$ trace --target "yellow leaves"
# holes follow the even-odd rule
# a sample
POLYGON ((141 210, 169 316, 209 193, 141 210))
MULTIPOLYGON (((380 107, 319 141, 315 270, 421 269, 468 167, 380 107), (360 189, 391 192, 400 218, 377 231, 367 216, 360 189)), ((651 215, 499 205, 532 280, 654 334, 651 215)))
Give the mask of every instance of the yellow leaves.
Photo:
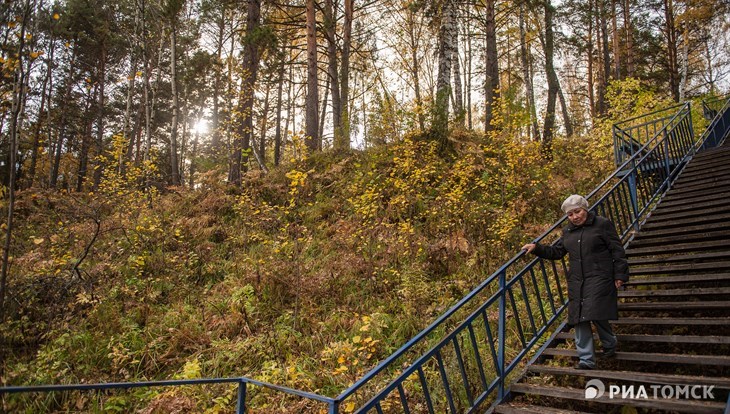
POLYGON ((348 402, 342 406, 343 411, 346 413, 350 413, 354 411, 356 406, 354 402, 348 402))
POLYGON ((290 195, 294 195, 298 193, 298 187, 303 187, 308 176, 308 173, 296 170, 291 170, 284 175, 290 180, 289 186, 290 188, 290 195))
POLYGON ((54 21, 55 20, 59 20, 60 18, 60 17, 59 13, 54 13, 52 17, 54 21))
POLYGON ((358 336, 356 336, 352 338, 352 342, 355 344, 359 344, 361 342, 361 338, 358 334, 358 336))
POLYGON ((43 243, 45 239, 43 238, 33 238, 32 240, 33 244, 38 245, 42 244, 43 243))
POLYGON ((88 294, 84 292, 80 292, 82 293, 77 294, 75 303, 79 305, 87 305, 92 304, 98 302, 98 301, 88 294))
POLYGON ((301 374, 301 372, 297 370, 297 366, 291 365, 293 366, 290 366, 286 369, 287 375, 288 380, 293 382, 297 380, 301 374))
POLYGON ((35 59, 44 54, 44 52, 42 51, 34 51, 29 53, 29 56, 31 59, 35 59))
POLYGON ((186 362, 181 373, 175 375, 174 378, 177 379, 192 379, 201 378, 202 374, 202 371, 199 360, 197 358, 193 360, 186 362))

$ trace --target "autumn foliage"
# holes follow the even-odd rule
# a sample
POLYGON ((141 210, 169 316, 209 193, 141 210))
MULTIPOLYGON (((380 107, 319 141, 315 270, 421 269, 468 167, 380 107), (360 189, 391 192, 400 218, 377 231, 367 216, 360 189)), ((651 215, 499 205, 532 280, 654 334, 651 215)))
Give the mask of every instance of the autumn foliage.
MULTIPOLYGON (((453 134, 460 152, 448 160, 439 155, 434 142, 409 138, 363 152, 335 155, 319 153, 266 174, 248 173, 241 190, 221 184, 222 172, 210 171, 196 190, 173 187, 160 192, 143 184, 156 176, 153 166, 119 165, 114 150, 107 155, 103 179, 97 193, 81 193, 29 190, 20 193, 16 212, 23 225, 15 241, 9 306, 10 322, 1 327, 5 350, 4 384, 76 383, 241 375, 331 395, 343 390, 478 283, 515 252, 515 246, 538 233, 557 216, 555 204, 564 193, 590 186, 612 166, 598 149, 573 150, 569 141, 557 141, 560 156, 546 162, 537 143, 519 143, 499 136, 486 140, 464 132, 453 134)), ((123 410, 172 404, 213 412, 229 412, 235 389, 150 390, 104 398, 103 406, 123 410)), ((32 406, 45 410, 87 406, 100 396, 70 394, 31 401, 15 396, 4 401, 7 407, 32 406)), ((270 394, 253 394, 253 408, 285 403, 270 394)))

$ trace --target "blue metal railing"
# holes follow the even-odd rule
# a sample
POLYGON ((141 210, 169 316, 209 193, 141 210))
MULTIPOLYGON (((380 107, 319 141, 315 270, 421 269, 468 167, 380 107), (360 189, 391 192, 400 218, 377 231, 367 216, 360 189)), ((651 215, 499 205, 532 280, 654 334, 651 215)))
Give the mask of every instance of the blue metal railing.
POLYGON ((234 377, 230 378, 212 378, 181 380, 157 381, 93 384, 53 385, 31 386, 13 386, 0 388, 0 396, 4 393, 10 394, 17 393, 44 393, 78 391, 95 391, 126 390, 136 388, 149 388, 176 387, 190 385, 197 386, 221 384, 237 385, 236 413, 243 414, 246 410, 246 403, 249 391, 249 386, 255 386, 289 395, 306 399, 319 403, 326 407, 329 414, 338 413, 339 402, 335 399, 308 392, 298 390, 243 377, 234 377))
POLYGON ((614 159, 617 167, 621 165, 630 158, 641 151, 646 151, 645 144, 652 141, 654 137, 663 130, 683 104, 680 104, 634 117, 614 124, 612 128, 614 145, 614 159))
MULTIPOLYGON (((355 403, 357 413, 414 412, 444 413, 475 412, 500 401, 508 395, 508 386, 531 355, 535 358, 551 332, 557 332, 565 325, 563 315, 567 303, 566 262, 534 259, 521 252, 511 259, 440 317, 338 396, 332 398, 245 378, 207 379, 129 383, 0 388, 0 395, 6 393, 97 390, 208 384, 238 384, 237 413, 244 413, 250 385, 279 392, 325 406, 329 414, 339 413, 344 402, 355 403), (381 389, 386 374, 395 377, 381 389)), ((592 210, 612 220, 624 242, 629 240, 687 162, 697 150, 721 143, 720 133, 707 132, 695 142, 689 103, 675 107, 672 116, 660 116, 662 128, 657 131, 609 177, 587 196, 592 210)), ((557 239, 566 221, 565 216, 534 241, 549 244, 557 239)), ((728 103, 710 125, 714 128, 724 128, 722 136, 727 133, 728 103)))
POLYGON ((711 122, 708 126, 699 141, 698 150, 702 150, 715 147, 723 143, 730 130, 730 111, 727 110, 730 105, 730 97, 726 96, 702 102, 703 110, 703 115, 711 122))
POLYGON ((721 96, 709 97, 701 101, 703 116, 707 121, 712 121, 719 112, 721 112, 730 95, 721 96))

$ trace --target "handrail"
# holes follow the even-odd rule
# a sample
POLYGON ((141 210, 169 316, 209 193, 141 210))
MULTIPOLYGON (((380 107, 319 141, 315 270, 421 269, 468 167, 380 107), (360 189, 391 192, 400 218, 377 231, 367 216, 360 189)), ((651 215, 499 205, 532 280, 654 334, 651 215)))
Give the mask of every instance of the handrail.
MULTIPOLYGON (((414 399, 431 413, 463 410, 473 412, 489 402, 497 403, 507 396, 510 376, 515 370, 562 318, 567 305, 566 277, 567 267, 565 260, 555 262, 536 258, 527 258, 525 251, 520 251, 442 315, 335 398, 275 385, 244 377, 122 383, 11 387, 0 388, 0 395, 7 393, 116 389, 168 386, 238 383, 237 413, 245 412, 248 384, 327 404, 329 414, 338 414, 343 401, 352 398, 384 370, 401 367, 396 362, 418 344, 423 345, 426 338, 468 305, 474 305, 469 314, 444 336, 402 370, 391 382, 360 403, 357 413, 381 412, 386 404, 400 404, 406 413, 414 399), (485 300, 477 302, 477 295, 489 293, 485 300)), ((690 107, 688 103, 672 107, 678 110, 673 115, 662 118, 663 127, 585 197, 591 202, 591 210, 612 219, 624 241, 628 239, 681 169, 697 150, 719 143, 718 134, 707 131, 696 142, 693 136, 690 107)), ((722 112, 711 122, 711 127, 723 128, 722 139, 730 126, 730 101, 726 101, 722 112)), ((567 219, 564 215, 534 241, 541 242, 557 236, 567 219)))
MULTIPOLYGON (((613 125, 621 127, 621 126, 632 122, 638 119, 645 119, 653 116, 660 113, 670 112, 674 110, 685 106, 687 103, 680 103, 664 108, 660 109, 647 113, 638 115, 631 118, 620 121, 613 125)), ((676 111, 671 113, 674 114, 676 111)))
POLYGON ((336 399, 331 398, 317 394, 243 377, 229 377, 227 378, 209 378, 161 381, 123 382, 88 384, 49 385, 27 386, 14 386, 0 387, 0 394, 48 392, 95 390, 130 389, 135 388, 158 387, 192 385, 225 384, 239 384, 236 413, 243 414, 246 410, 246 403, 247 385, 252 385, 327 404, 330 413, 334 414, 339 403, 336 399))
POLYGON ((711 100, 702 102, 703 108, 708 107, 712 104, 718 103, 724 101, 724 104, 716 111, 707 128, 698 141, 697 151, 721 145, 730 130, 730 111, 728 110, 730 107, 730 94, 723 97, 718 97, 711 100))
POLYGON ((644 149, 636 149, 636 147, 643 147, 644 143, 643 141, 650 142, 665 128, 668 123, 685 104, 679 104, 658 110, 615 123, 612 127, 614 144, 614 153, 615 161, 617 166, 623 163, 623 161, 637 153, 641 153, 644 149), (638 123, 634 122, 641 119, 644 122, 638 123))

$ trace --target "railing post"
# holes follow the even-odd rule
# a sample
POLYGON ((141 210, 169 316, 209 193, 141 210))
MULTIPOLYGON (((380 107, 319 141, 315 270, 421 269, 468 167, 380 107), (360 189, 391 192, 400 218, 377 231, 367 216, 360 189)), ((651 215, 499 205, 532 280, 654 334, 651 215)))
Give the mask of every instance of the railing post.
POLYGON ((339 401, 335 400, 329 403, 329 409, 328 414, 338 414, 339 412, 339 401))
POLYGON ((246 400, 246 390, 247 384, 243 381, 239 382, 238 393, 236 412, 238 414, 244 414, 246 410, 245 402, 246 400))
POLYGON ((637 232, 639 230, 639 211, 638 202, 637 179, 637 170, 636 162, 635 158, 632 158, 631 169, 628 179, 630 200, 634 218, 633 222, 633 226, 637 232))
POLYGON ((696 152, 695 137, 692 118, 691 107, 690 103, 688 101, 688 114, 687 116, 689 125, 690 143, 690 152, 692 156, 694 156, 696 152))
POLYGON ((500 290, 499 307, 498 334, 498 355, 497 368, 499 379, 497 400, 501 402, 505 395, 505 384, 506 380, 505 375, 505 353, 506 319, 506 310, 507 306, 506 301, 506 270, 502 270, 499 275, 499 292, 500 290))
POLYGON ((621 165, 622 162, 619 148, 618 131, 617 133, 618 127, 614 124, 612 128, 614 145, 614 158, 617 165, 621 165))
POLYGON ((669 179, 671 171, 670 162, 670 151, 669 140, 672 138, 667 133, 665 129, 664 136, 665 136, 663 144, 664 150, 664 164, 667 180, 669 179))

